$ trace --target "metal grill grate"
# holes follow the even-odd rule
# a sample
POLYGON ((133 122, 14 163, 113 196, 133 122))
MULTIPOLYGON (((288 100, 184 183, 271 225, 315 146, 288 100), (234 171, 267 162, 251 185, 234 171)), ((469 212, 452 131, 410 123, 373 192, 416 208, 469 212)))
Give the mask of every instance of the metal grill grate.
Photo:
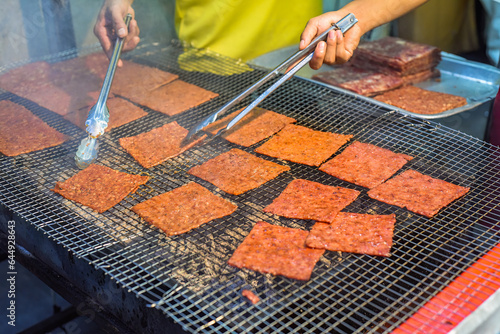
MULTIPOLYGON (((260 69, 230 76, 184 71, 178 67, 177 58, 183 51, 183 46, 174 43, 168 47, 152 46, 142 47, 126 57, 130 60, 157 67, 179 75, 181 79, 218 93, 220 97, 173 118, 146 108, 147 116, 109 132, 101 140, 99 163, 121 171, 149 174, 152 180, 114 207, 101 215, 50 192, 56 182, 64 180, 77 172, 73 158, 84 132, 61 117, 31 102, 6 92, 0 95, 0 99, 8 99, 24 105, 53 127, 73 138, 62 145, 13 158, 2 156, 0 160, 0 202, 22 216, 79 257, 86 259, 112 277, 123 286, 162 311, 191 332, 234 333, 379 333, 393 330, 481 256, 500 242, 500 151, 488 144, 437 124, 392 112, 361 98, 327 88, 323 85, 298 78, 292 79, 262 103, 262 107, 294 117, 300 124, 316 130, 353 134, 355 139, 414 156, 403 170, 411 168, 431 176, 472 188, 466 196, 450 205, 431 219, 370 199, 365 189, 334 178, 313 167, 280 161, 292 167, 290 171, 258 188, 239 196, 228 195, 213 186, 186 173, 188 169, 236 146, 219 138, 148 170, 143 169, 118 145, 118 138, 135 135, 175 120, 188 129, 263 75, 260 69), (278 225, 308 229, 314 222, 281 218, 261 211, 295 178, 303 178, 327 184, 361 190, 362 194, 346 211, 383 214, 396 213, 397 220, 391 257, 385 258, 345 253, 326 252, 314 270, 311 280, 305 283, 227 266, 227 260, 259 219, 278 225), (130 208, 138 203, 193 180, 238 205, 238 210, 230 216, 204 225, 186 234, 167 238, 158 230, 144 223, 130 208), (242 288, 251 288, 261 297, 261 302, 252 307, 241 295, 242 288)), ((218 56, 205 59, 214 69, 239 65, 232 60, 218 56)), ((256 145, 245 150, 252 153, 256 145)))

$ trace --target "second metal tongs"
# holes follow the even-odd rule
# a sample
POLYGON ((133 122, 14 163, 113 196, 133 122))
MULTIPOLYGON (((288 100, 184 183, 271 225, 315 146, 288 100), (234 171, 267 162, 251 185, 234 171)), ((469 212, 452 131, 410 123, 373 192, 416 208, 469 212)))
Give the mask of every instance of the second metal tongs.
POLYGON ((340 30, 343 34, 358 22, 354 14, 350 13, 314 39, 307 47, 302 50, 298 51, 267 74, 254 84, 232 100, 227 103, 220 109, 208 116, 191 129, 182 142, 183 146, 188 144, 197 138, 201 130, 217 120, 219 114, 223 114, 274 77, 278 76, 281 72, 287 70, 286 73, 228 123, 227 127, 220 129, 214 137, 218 136, 231 128, 269 95, 291 77, 312 59, 314 50, 317 44, 321 41, 326 40, 328 33, 332 30, 340 30))
MULTIPOLYGON (((122 49, 124 41, 124 39, 118 37, 115 45, 101 89, 97 102, 90 110, 88 117, 85 123, 88 136, 82 140, 75 156, 75 161, 77 166, 82 169, 85 168, 96 160, 99 146, 97 139, 100 135, 103 135, 109 121, 109 111, 106 104, 111 86, 122 49)), ((131 14, 127 14, 124 20, 127 28, 132 18, 131 14)))

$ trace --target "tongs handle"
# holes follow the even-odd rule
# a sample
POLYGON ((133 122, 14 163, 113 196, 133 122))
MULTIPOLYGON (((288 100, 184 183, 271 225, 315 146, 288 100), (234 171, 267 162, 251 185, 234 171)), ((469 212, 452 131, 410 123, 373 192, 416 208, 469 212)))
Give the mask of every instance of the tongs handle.
POLYGON ((295 64, 293 68, 288 71, 286 75, 281 78, 255 101, 241 112, 238 116, 229 123, 227 127, 221 130, 218 134, 222 131, 227 130, 243 117, 261 101, 285 81, 287 80, 312 59, 314 49, 319 42, 326 40, 328 34, 332 29, 341 30, 343 34, 348 30, 358 21, 354 15, 350 13, 314 39, 307 47, 302 50, 298 51, 267 74, 254 84, 241 93, 236 97, 227 103, 220 109, 207 117, 191 129, 185 139, 185 143, 191 141, 194 135, 210 124, 216 121, 219 114, 224 113, 248 96, 274 77, 278 76, 280 72, 287 69, 291 66, 295 64), (300 59, 301 61, 297 63, 300 59), (305 56, 305 58, 301 60, 305 56))
POLYGON ((315 39, 305 48, 297 52, 286 60, 272 72, 289 68, 285 75, 284 75, 242 111, 224 128, 219 131, 222 132, 228 130, 232 127, 270 94, 289 79, 312 59, 314 53, 313 50, 319 42, 326 39, 329 32, 334 29, 339 30, 344 33, 348 30, 358 21, 351 12, 338 22, 328 29, 315 39), (295 64, 292 68, 288 67, 295 64))
MULTIPOLYGON (((106 102, 108 97, 111 86, 114 76, 118 62, 119 61, 124 42, 124 38, 118 37, 114 48, 104 80, 100 93, 97 104, 102 104, 106 102)), ((127 14, 124 19, 125 24, 128 28, 130 22, 132 18, 132 14, 127 14)))

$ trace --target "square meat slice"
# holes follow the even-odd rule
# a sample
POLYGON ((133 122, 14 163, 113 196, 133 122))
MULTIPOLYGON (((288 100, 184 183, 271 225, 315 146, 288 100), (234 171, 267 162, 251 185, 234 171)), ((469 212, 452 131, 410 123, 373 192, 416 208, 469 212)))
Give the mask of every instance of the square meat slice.
POLYGON ((95 84, 92 88, 97 90, 87 90, 73 85, 63 86, 58 86, 52 83, 42 87, 38 90, 22 96, 38 104, 43 107, 63 116, 83 108, 90 108, 95 102, 98 96, 98 91, 99 87, 95 84))
POLYGON ((49 79, 51 83, 64 89, 68 87, 74 87, 77 93, 78 89, 82 91, 99 91, 103 82, 104 77, 101 72, 104 65, 107 68, 109 62, 103 52, 100 56, 96 55, 83 57, 79 57, 51 64, 49 79))
POLYGON ((401 207, 430 218, 439 212, 443 208, 455 200, 463 196, 468 192, 470 188, 460 186, 422 174, 414 170, 407 170, 382 184, 368 191, 369 197, 392 205, 401 207))
POLYGON ((406 86, 383 94, 375 97, 376 100, 389 104, 408 111, 420 114, 435 114, 467 105, 467 100, 463 97, 445 93, 430 91, 414 86, 406 86))
POLYGON ((275 163, 255 156, 239 149, 231 149, 231 150, 205 162, 201 165, 192 167, 187 173, 196 176, 213 184, 227 193, 235 195, 239 195, 245 192, 258 187, 276 177, 283 172, 291 169, 287 166, 283 166, 275 163))
MULTIPOLYGON (((230 129, 221 136, 232 143, 248 147, 264 139, 269 137, 281 130, 288 124, 294 123, 297 120, 262 108, 256 107, 251 111, 230 129)), ((244 108, 243 108, 215 122, 204 129, 206 131, 214 135, 221 129, 226 127, 229 122, 241 112, 244 108)))
POLYGON ((179 76, 156 68, 147 66, 124 60, 122 68, 117 68, 111 89, 112 93, 119 95, 139 104, 146 105, 153 91, 162 86, 170 83, 178 78, 179 76))
POLYGON ((107 58, 103 53, 99 56, 90 56, 79 58, 75 58, 51 64, 47 74, 41 84, 37 85, 36 89, 18 93, 23 97, 28 99, 60 115, 65 115, 69 113, 78 111, 79 109, 92 106, 95 102, 99 93, 103 80, 99 73, 95 73, 93 66, 103 66, 107 66, 107 58), (87 60, 93 60, 88 65, 87 60))
POLYGON ((278 226, 261 221, 255 224, 250 233, 238 247, 229 260, 227 264, 239 268, 245 268, 263 273, 269 273, 275 275, 281 275, 293 279, 306 281, 310 279, 313 270, 317 262, 323 254, 325 250, 307 248, 305 242, 308 232, 303 230, 278 226))
POLYGON ((394 89, 403 85, 404 81, 400 76, 381 73, 366 69, 352 66, 344 65, 333 70, 319 73, 311 77, 315 80, 346 89, 365 96, 372 96, 394 89))
POLYGON ((398 154, 386 149, 370 144, 356 141, 350 145, 341 153, 320 166, 319 170, 345 181, 359 185, 368 188, 372 188, 380 184, 389 178, 403 166, 407 162, 414 158, 404 154, 398 154))
POLYGON ((183 140, 189 132, 174 121, 145 133, 130 137, 120 138, 119 143, 135 160, 145 168, 150 168, 159 164, 182 153, 195 145, 200 141, 204 139, 203 137, 182 147, 181 145, 183 140))
POLYGON ((0 152, 8 156, 16 156, 22 154, 40 150, 59 145, 66 141, 68 137, 51 127, 23 106, 19 105, 8 100, 4 100, 0 102, 0 152))
POLYGON ((57 182, 55 186, 52 190, 66 198, 89 207, 101 213, 106 211, 120 202, 128 195, 136 191, 140 185, 145 184, 150 177, 146 176, 134 175, 114 170, 108 167, 92 164, 63 182, 57 182))
POLYGON ((381 39, 360 44, 354 53, 351 63, 359 67, 374 70, 378 72, 391 73, 397 72, 400 75, 409 75, 433 68, 437 66, 441 59, 440 50, 436 47, 406 40, 394 37, 386 37, 381 39))
POLYGON ((181 234, 198 227, 215 219, 224 217, 233 213, 238 208, 234 204, 210 192, 209 190, 194 182, 191 182, 185 185, 149 199, 134 206, 132 210, 140 216, 146 221, 162 230, 169 236, 181 234))
POLYGON ((202 104, 218 96, 218 94, 181 80, 176 80, 168 84, 155 89, 150 92, 145 100, 139 101, 139 103, 159 112, 172 116, 176 115, 202 104))
MULTIPOLYGON (((106 131, 116 128, 140 118, 146 116, 147 114, 143 109, 124 99, 117 97, 113 98, 109 98, 106 104, 108 108, 110 117, 106 131)), ((86 129, 85 123, 87 119, 91 107, 86 107, 74 112, 71 112, 63 117, 84 130, 86 129)))
POLYGON ((390 256, 394 226, 396 219, 394 214, 388 215, 376 215, 340 212, 332 223, 317 222, 312 228, 306 240, 306 245, 313 248, 372 255, 385 256, 390 256))
POLYGON ((270 204, 263 211, 290 218, 305 219, 309 219, 327 222, 332 222, 340 211, 355 200, 361 192, 352 189, 330 186, 311 181, 300 179, 296 179, 290 183, 280 195, 270 204))
POLYGON ((94 76, 98 81, 102 83, 109 65, 109 60, 104 52, 97 52, 81 57, 77 57, 51 64, 51 78, 57 81, 62 78, 68 81, 77 80, 83 76, 94 76))
POLYGON ((255 149, 255 152, 282 159, 311 166, 318 166, 326 160, 353 137, 352 135, 345 135, 328 132, 317 131, 301 126, 290 124, 262 145, 255 149))
POLYGON ((6 90, 24 97, 24 95, 37 90, 42 86, 49 82, 50 72, 50 64, 44 61, 40 61, 21 66, 10 70, 0 76, 0 88, 6 90))

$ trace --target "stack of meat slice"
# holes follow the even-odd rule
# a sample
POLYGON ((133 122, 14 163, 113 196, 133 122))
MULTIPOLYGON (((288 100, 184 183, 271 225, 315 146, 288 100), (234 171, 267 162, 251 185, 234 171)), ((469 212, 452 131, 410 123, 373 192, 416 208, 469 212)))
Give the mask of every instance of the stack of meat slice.
POLYGON ((365 96, 374 96, 405 85, 416 83, 439 76, 439 72, 436 68, 441 59, 440 50, 436 47, 408 41, 394 37, 386 37, 379 40, 362 43, 356 50, 352 58, 348 63, 333 70, 315 75, 313 79, 350 90, 365 96))
POLYGON ((357 67, 399 77, 407 84, 419 82, 440 74, 436 69, 441 59, 440 50, 436 47, 413 42, 394 37, 386 37, 375 41, 363 43, 355 51, 350 65, 357 67))

